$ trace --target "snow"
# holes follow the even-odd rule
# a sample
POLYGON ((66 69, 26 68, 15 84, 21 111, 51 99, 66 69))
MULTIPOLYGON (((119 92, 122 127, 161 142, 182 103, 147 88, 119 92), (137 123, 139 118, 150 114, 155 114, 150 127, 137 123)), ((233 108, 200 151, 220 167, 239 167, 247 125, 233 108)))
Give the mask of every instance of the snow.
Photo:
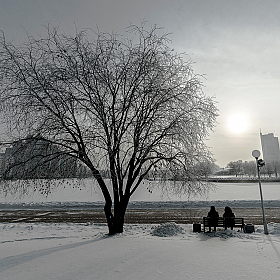
MULTIPOLYGON (((194 233, 191 225, 169 223, 161 225, 125 224, 124 233, 108 237, 108 227, 104 224, 78 224, 70 223, 66 224, 38 223, 0 223, 0 279, 7 280, 23 279, 30 280, 88 280, 105 280, 109 279, 120 280, 144 280, 211 279, 246 279, 270 280, 279 279, 280 271, 280 224, 271 223, 268 225, 269 235, 263 234, 263 226, 255 226, 255 232, 250 234, 241 232, 236 229, 206 233, 194 233)), ((17 199, 0 196, 1 210, 22 208, 35 209, 70 208, 84 207, 86 209, 94 207, 103 207, 102 197, 97 190, 86 185, 80 189, 72 188, 56 189, 52 195, 47 198, 35 194, 30 197, 17 199)), ((258 184, 251 183, 243 184, 225 183, 218 183, 216 191, 210 193, 207 199, 209 203, 215 200, 214 206, 229 205, 229 200, 233 206, 253 207, 259 200, 259 191, 258 184)), ((143 188, 136 192, 132 199, 131 207, 138 207, 140 202, 142 208, 161 207, 182 207, 178 201, 182 201, 187 208, 186 197, 163 197, 158 189, 152 186, 152 182, 146 182, 143 188)), ((264 202, 271 207, 279 207, 280 198, 279 183, 263 183, 264 202)), ((189 208, 210 207, 200 197, 195 201, 189 201, 189 208)))
POLYGON ((151 233, 152 235, 162 237, 172 236, 176 235, 180 233, 184 233, 184 229, 180 226, 173 222, 172 223, 168 223, 160 225, 153 229, 151 233))
POLYGON ((269 235, 264 235, 262 226, 255 226, 255 232, 250 234, 234 230, 219 231, 205 234, 193 232, 191 225, 169 223, 160 225, 142 224, 126 224, 124 232, 111 237, 107 235, 108 230, 106 224, 72 224, 16 223, 11 224, 1 223, 0 228, 0 279, 10 280, 17 279, 39 280, 43 279, 68 280, 85 279, 104 280, 108 279, 121 280, 128 280, 151 279, 155 280, 176 279, 259 279, 279 279, 280 271, 280 224, 271 223, 268 225, 269 235))

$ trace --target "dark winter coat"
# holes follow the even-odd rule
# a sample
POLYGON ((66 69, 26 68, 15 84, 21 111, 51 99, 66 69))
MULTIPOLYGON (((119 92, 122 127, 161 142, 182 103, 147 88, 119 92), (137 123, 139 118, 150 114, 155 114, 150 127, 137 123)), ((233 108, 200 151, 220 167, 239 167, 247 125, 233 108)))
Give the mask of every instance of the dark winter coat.
POLYGON ((210 225, 214 226, 218 224, 218 220, 219 216, 218 212, 216 211, 214 206, 211 206, 211 208, 209 212, 208 213, 207 217, 211 218, 211 220, 209 220, 210 225))
POLYGON ((223 215, 225 222, 225 227, 230 227, 234 226, 235 223, 233 218, 235 217, 235 216, 230 207, 225 207, 225 211, 223 215))

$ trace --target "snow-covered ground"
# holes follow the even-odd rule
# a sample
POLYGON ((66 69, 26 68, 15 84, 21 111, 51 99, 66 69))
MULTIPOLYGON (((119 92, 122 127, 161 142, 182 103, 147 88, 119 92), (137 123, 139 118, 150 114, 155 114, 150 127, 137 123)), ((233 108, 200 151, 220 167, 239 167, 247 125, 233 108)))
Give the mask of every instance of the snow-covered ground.
POLYGON ((178 225, 174 224, 156 225, 126 225, 124 233, 109 237, 107 233, 107 226, 103 224, 64 224, 17 223, 13 224, 0 224, 0 279, 7 280, 17 279, 34 280, 50 279, 61 280, 84 280, 88 279, 95 280, 131 280, 148 279, 159 280, 192 279, 196 280, 203 279, 241 279, 245 280, 258 279, 274 280, 279 279, 280 271, 280 224, 268 224, 269 235, 263 234, 263 226, 255 226, 256 232, 249 234, 228 230, 209 234, 197 233, 192 232, 192 225, 178 225))
MULTIPOLYGON (((173 224, 159 225, 125 225, 124 233, 111 237, 107 235, 108 229, 105 224, 73 224, 9 223, 0 225, 0 279, 7 280, 19 279, 30 280, 84 280, 88 279, 95 280, 143 280, 167 280, 187 279, 194 280, 244 279, 270 280, 280 279, 280 224, 268 224, 269 235, 263 234, 263 226, 255 226, 256 232, 248 234, 242 232, 227 230, 209 234, 197 233, 192 232, 192 225, 177 225, 173 224)), ((70 201, 75 208, 77 202, 86 207, 85 202, 94 202, 103 201, 102 196, 98 193, 98 189, 86 185, 80 189, 72 188, 64 188, 55 190, 48 198, 36 195, 19 199, 0 196, 2 210, 8 207, 13 207, 13 203, 29 202, 28 207, 37 202, 49 203, 56 205, 62 203, 63 208, 70 201), (8 201, 12 205, 5 205, 8 201)), ((231 201, 236 206, 251 207, 255 200, 259 200, 259 192, 258 185, 253 183, 243 184, 226 183, 218 184, 215 192, 210 192, 206 199, 196 198, 197 207, 202 207, 199 200, 218 201, 224 206, 224 201, 231 201)), ((172 205, 179 200, 185 201, 187 197, 163 197, 158 189, 154 188, 151 182, 147 182, 132 198, 132 203, 144 201, 148 206, 152 203, 158 205, 153 201, 175 201, 172 205)), ((269 201, 269 206, 279 207, 280 197, 280 183, 263 183, 264 200, 269 201)))

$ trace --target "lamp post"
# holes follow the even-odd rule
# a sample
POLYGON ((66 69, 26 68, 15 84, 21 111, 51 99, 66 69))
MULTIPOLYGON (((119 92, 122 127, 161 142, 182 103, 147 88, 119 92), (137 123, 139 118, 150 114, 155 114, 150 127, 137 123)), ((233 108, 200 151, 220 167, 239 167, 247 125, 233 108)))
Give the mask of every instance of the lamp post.
POLYGON ((258 159, 260 155, 260 151, 258 150, 254 150, 252 151, 252 155, 256 160, 256 162, 258 174, 259 185, 261 201, 263 217, 264 231, 265 234, 268 234, 267 224, 265 216, 263 200, 262 190, 261 186, 260 171, 260 167, 264 166, 265 164, 265 163, 262 159, 258 159))

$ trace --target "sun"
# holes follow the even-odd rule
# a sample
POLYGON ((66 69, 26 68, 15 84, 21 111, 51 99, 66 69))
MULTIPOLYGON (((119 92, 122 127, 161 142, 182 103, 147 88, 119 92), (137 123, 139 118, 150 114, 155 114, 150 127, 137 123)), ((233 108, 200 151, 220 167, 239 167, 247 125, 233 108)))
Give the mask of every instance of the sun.
POLYGON ((228 127, 231 132, 234 133, 238 134, 243 133, 247 130, 248 126, 248 120, 246 116, 242 114, 235 114, 231 116, 228 121, 228 127))

